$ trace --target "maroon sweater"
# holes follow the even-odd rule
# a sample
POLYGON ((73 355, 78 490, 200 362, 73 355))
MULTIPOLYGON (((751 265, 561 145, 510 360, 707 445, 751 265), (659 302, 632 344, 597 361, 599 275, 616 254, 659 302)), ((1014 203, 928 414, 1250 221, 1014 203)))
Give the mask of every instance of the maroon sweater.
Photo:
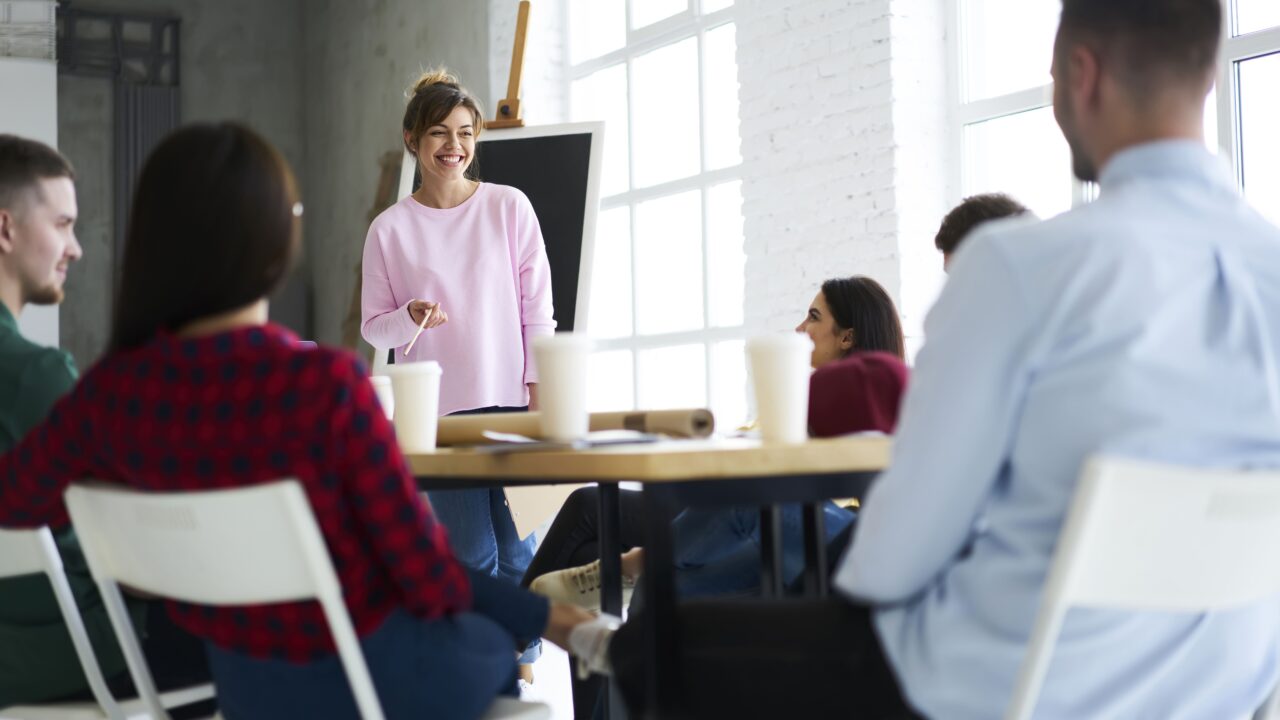
POLYGON ((854 352, 844 359, 827 364, 815 371, 811 377, 809 407, 810 434, 814 437, 830 437, 864 431, 894 432, 902 399, 905 393, 909 371, 903 361, 888 352, 854 352))

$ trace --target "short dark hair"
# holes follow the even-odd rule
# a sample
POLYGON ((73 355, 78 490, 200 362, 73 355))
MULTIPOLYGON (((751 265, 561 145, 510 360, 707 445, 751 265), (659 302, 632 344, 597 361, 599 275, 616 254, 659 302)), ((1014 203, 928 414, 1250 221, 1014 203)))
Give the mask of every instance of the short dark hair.
POLYGON ((167 136, 149 156, 139 177, 127 233, 122 274, 115 310, 110 352, 141 346, 160 331, 173 331, 195 320, 243 307, 269 295, 289 273, 299 252, 300 223, 294 209, 298 201, 296 182, 286 161, 278 151, 251 129, 234 123, 188 125, 167 136))
POLYGON ((839 328, 852 330, 855 351, 884 351, 895 355, 900 359, 905 357, 903 333, 896 308, 887 291, 876 280, 863 276, 831 279, 824 282, 821 289, 835 323, 839 328))
POLYGON ((954 253, 964 239, 980 224, 997 219, 1022 215, 1030 212, 1024 205, 1006 194, 1001 193, 978 194, 967 198, 945 216, 935 237, 935 245, 939 251, 948 256, 954 253))
POLYGON ((1110 65, 1129 89, 1140 95, 1161 87, 1183 85, 1207 91, 1217 62, 1222 22, 1222 6, 1219 0, 1064 0, 1058 38, 1059 52, 1071 44, 1092 43, 1099 54, 1111 59, 1110 65))
POLYGON ((31 193, 39 193, 38 181, 47 179, 64 177, 74 179, 74 171, 68 160, 54 149, 40 142, 10 134, 0 134, 0 208, 18 212, 31 193))

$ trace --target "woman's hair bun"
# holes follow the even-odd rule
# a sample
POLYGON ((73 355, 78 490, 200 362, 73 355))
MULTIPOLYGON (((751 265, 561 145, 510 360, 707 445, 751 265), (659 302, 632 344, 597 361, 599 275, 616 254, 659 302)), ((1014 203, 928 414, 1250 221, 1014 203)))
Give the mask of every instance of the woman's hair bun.
POLYGON ((459 88, 459 82, 457 77, 444 68, 437 68, 424 72, 413 86, 413 92, 417 93, 437 84, 442 84, 450 86, 456 89, 459 88))

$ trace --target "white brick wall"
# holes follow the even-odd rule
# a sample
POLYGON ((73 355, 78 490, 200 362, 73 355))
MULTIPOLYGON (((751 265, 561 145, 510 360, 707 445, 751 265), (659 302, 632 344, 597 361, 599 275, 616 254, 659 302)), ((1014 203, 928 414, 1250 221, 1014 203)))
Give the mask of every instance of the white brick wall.
MULTIPOLYGON (((563 0, 543 0, 531 2, 529 26, 526 36, 526 49, 521 93, 525 125, 543 125, 565 122, 568 117, 568 102, 565 79, 567 55, 565 9, 563 0)), ((497 102, 506 96, 518 10, 518 0, 490 0, 489 16, 490 68, 489 74, 491 93, 486 111, 490 118, 494 117, 497 102)))
POLYGON ((747 300, 746 321, 751 331, 780 330, 795 326, 824 278, 858 273, 875 277, 897 298, 900 282, 897 231, 898 227, 891 49, 891 0, 740 0, 738 53, 744 168, 743 186, 747 300))

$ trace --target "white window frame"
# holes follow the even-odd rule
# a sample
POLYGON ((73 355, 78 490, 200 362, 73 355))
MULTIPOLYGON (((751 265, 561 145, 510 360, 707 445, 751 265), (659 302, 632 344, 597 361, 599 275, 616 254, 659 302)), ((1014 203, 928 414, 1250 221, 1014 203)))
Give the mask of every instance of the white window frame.
POLYGON ((1239 63, 1260 57, 1280 53, 1280 26, 1270 28, 1235 37, 1237 0, 1223 0, 1223 37, 1219 60, 1219 72, 1216 85, 1217 90, 1218 140, 1220 149, 1230 161, 1239 187, 1244 188, 1244 164, 1241 125, 1239 63))
MULTIPOLYGON (((948 53, 952 60, 948 67, 949 102, 954 111, 951 133, 957 160, 952 172, 953 206, 964 196, 964 170, 966 166, 964 132, 966 126, 1051 106, 1053 97, 1052 83, 982 100, 965 101, 963 89, 966 75, 962 0, 948 0, 947 8, 948 53)), ((1240 125, 1239 80, 1239 63, 1252 59, 1280 52, 1280 26, 1235 37, 1237 0, 1223 0, 1223 34, 1216 87, 1217 93, 1218 145, 1233 167, 1239 188, 1243 186, 1243 161, 1240 125)), ((1073 179, 1073 208, 1096 197, 1096 187, 1073 179)))
MULTIPOLYGON (((600 56, 570 65, 567 55, 571 39, 566 43, 565 97, 572 99, 572 83, 597 72, 624 63, 627 80, 627 113, 628 190, 601 197, 600 213, 622 207, 629 208, 631 243, 631 336, 596 339, 596 352, 629 350, 632 360, 632 407, 640 407, 639 355, 642 351, 701 344, 704 349, 704 368, 707 405, 713 404, 712 347, 718 343, 746 339, 746 325, 712 327, 710 315, 708 248, 708 192, 712 187, 743 179, 742 163, 708 171, 704 53, 704 37, 707 32, 738 21, 738 4, 704 15, 700 13, 702 0, 688 0, 685 11, 639 29, 630 29, 631 5, 646 0, 624 0, 624 14, 628 26, 625 46, 600 56), (640 203, 693 190, 700 190, 702 225, 701 229, 703 316, 701 329, 678 332, 640 335, 637 294, 636 207, 640 203), (635 58, 692 37, 697 37, 700 162, 698 174, 644 188, 635 188, 635 157, 632 66, 635 58)), ((566 39, 571 38, 573 18, 567 7, 567 0, 564 5, 568 25, 566 39)), ((606 134, 617 129, 606 128, 606 134)))

